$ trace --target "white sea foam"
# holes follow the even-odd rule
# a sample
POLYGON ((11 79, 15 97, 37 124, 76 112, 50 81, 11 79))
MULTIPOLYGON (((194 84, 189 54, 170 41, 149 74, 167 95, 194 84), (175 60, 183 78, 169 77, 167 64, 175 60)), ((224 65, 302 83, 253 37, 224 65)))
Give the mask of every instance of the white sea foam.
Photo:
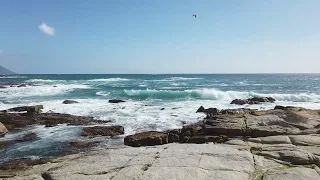
POLYGON ((204 78, 194 78, 180 77, 169 77, 171 78, 167 78, 159 80, 146 80, 149 81, 157 81, 161 82, 174 81, 184 81, 202 79, 204 78))
POLYGON ((105 79, 92 79, 87 81, 92 82, 111 82, 124 81, 128 81, 132 79, 120 78, 107 78, 105 79))
POLYGON ((26 80, 25 82, 38 83, 47 83, 58 82, 56 83, 61 82, 66 82, 66 80, 58 80, 44 79, 28 79, 30 80, 26 80))
POLYGON ((7 98, 17 98, 21 97, 40 96, 49 96, 62 94, 73 91, 73 90, 78 89, 86 89, 91 88, 87 85, 75 84, 55 84, 55 88, 51 85, 31 86, 23 87, 17 88, 19 87, 13 87, 2 89, 0 89, 0 96, 3 96, 7 98))
POLYGON ((106 96, 110 95, 110 92, 99 91, 95 93, 97 94, 95 95, 100 96, 106 96))

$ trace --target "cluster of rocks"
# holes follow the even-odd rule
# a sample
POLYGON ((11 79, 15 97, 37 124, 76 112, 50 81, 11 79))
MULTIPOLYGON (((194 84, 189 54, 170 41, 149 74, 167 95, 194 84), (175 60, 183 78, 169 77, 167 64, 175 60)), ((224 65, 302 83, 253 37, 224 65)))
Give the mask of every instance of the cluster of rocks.
POLYGON ((274 98, 270 97, 252 97, 254 98, 244 99, 237 99, 233 100, 230 104, 242 105, 249 104, 255 104, 268 103, 272 103, 276 101, 274 98))
POLYGON ((23 84, 11 82, 7 83, 1 83, 0 81, 0 89, 2 89, 10 87, 18 87, 18 88, 30 86, 36 86, 35 84, 29 83, 23 83, 23 84))
MULTIPOLYGON (((0 148, 9 147, 17 143, 34 141, 38 138, 36 133, 30 132, 26 132, 22 137, 18 137, 12 140, 1 139, 3 137, 10 131, 19 132, 24 131, 24 128, 31 125, 45 125, 45 127, 52 127, 60 124, 90 126, 88 127, 84 127, 81 135, 91 137, 103 136, 112 137, 124 134, 124 128, 121 126, 113 126, 107 125, 108 121, 95 120, 93 117, 77 116, 68 114, 56 113, 52 112, 42 113, 43 105, 36 105, 32 106, 26 106, 16 107, 1 111, 0 112, 0 148)), ((89 147, 98 143, 86 142, 76 142, 70 142, 70 145, 74 147, 89 147)), ((74 101, 69 100, 62 102, 65 104, 75 103, 74 101)))
POLYGON ((232 138, 238 138, 243 139, 261 137, 280 135, 291 135, 312 134, 316 134, 320 133, 320 110, 308 110, 303 108, 299 108, 276 106, 274 110, 270 110, 260 111, 244 109, 228 110, 219 110, 214 108, 204 109, 202 106, 198 112, 214 112, 214 115, 207 116, 204 120, 194 124, 187 125, 180 129, 171 130, 164 132, 144 132, 125 137, 124 142, 127 145, 134 146, 157 145, 175 142, 186 143, 224 142, 232 138))

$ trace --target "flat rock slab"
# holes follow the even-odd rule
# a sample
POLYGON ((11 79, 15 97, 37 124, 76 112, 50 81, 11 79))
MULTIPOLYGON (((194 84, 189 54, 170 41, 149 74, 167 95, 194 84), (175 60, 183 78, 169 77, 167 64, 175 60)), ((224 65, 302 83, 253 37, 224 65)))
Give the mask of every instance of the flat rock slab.
POLYGON ((320 178, 319 174, 313 169, 309 168, 298 167, 296 168, 290 168, 284 169, 268 172, 264 175, 263 180, 319 180, 320 178))
MULTIPOLYGON (((84 180, 88 179, 103 180, 196 180, 206 180, 210 179, 223 180, 250 180, 260 178, 262 180, 300 180, 304 179, 313 180, 320 179, 316 169, 304 167, 292 167, 283 165, 264 157, 252 154, 249 148, 245 148, 241 145, 213 144, 179 144, 173 143, 158 146, 140 147, 136 148, 132 147, 124 146, 101 147, 85 154, 71 155, 58 159, 50 163, 35 166, 27 170, 20 172, 14 172, 14 177, 9 172, 0 172, 6 175, 6 179, 15 180, 22 179, 29 180, 33 179, 74 180, 84 180)), ((273 147, 268 147, 270 151, 273 147)))

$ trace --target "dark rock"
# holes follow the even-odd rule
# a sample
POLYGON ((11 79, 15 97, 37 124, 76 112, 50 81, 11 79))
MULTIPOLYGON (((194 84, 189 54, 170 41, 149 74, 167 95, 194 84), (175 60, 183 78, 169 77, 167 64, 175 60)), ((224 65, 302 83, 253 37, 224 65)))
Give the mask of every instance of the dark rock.
POLYGON ((165 110, 165 108, 161 108, 160 110, 165 110))
POLYGON ((197 135, 200 131, 201 129, 202 131, 202 124, 200 123, 196 123, 194 124, 183 126, 183 128, 181 130, 181 135, 186 136, 193 136, 197 135))
POLYGON ((111 99, 113 100, 109 100, 109 103, 116 103, 127 102, 123 100, 111 99))
POLYGON ((27 87, 27 85, 26 84, 23 84, 16 86, 20 88, 21 87, 27 87))
POLYGON ((201 144, 209 142, 220 143, 226 142, 228 139, 228 137, 226 136, 193 136, 188 139, 187 143, 192 143, 201 144))
POLYGON ((0 90, 1 89, 7 88, 4 86, 0 86, 0 90))
POLYGON ((124 139, 124 144, 130 146, 136 147, 145 146, 150 146, 166 144, 168 143, 168 135, 167 133, 152 131, 148 131, 150 132, 146 132, 138 133, 133 135, 127 136, 124 139))
POLYGON ((111 137, 124 134, 124 128, 121 126, 96 126, 92 127, 87 127, 83 128, 82 136, 88 136, 92 137, 97 136, 111 136, 111 137))
POLYGON ((248 100, 234 99, 236 100, 234 100, 229 104, 233 104, 242 105, 250 103, 248 101, 248 100))
POLYGON ((271 97, 254 97, 252 98, 246 99, 244 100, 240 99, 236 99, 231 102, 230 104, 244 105, 245 104, 258 104, 267 102, 271 103, 275 102, 275 99, 271 97))
POLYGON ((205 112, 205 108, 202 106, 200 106, 196 112, 196 113, 203 112, 204 113, 205 112))
POLYGON ((8 131, 6 127, 5 128, 5 124, 4 126, 0 121, 0 137, 4 137, 5 135, 8 131))
POLYGON ((5 125, 8 130, 22 128, 29 125, 39 124, 37 125, 45 125, 48 127, 54 126, 58 124, 77 125, 87 125, 94 124, 95 120, 92 117, 76 116, 68 114, 50 113, 35 114, 17 113, 0 113, 0 122, 1 122, 5 125))
POLYGON ((75 148, 88 148, 94 146, 100 142, 96 141, 92 142, 76 141, 72 141, 68 143, 70 144, 68 145, 70 145, 75 148))
POLYGON ((205 112, 207 116, 207 118, 211 118, 218 114, 219 112, 220 111, 216 108, 207 108, 209 109, 205 109, 205 112))
POLYGON ((66 100, 61 103, 66 104, 75 104, 80 102, 73 100, 72 100, 66 100))
POLYGON ((181 131, 180 129, 173 129, 175 130, 171 130, 167 131, 168 135, 168 142, 171 143, 175 142, 179 142, 181 131))

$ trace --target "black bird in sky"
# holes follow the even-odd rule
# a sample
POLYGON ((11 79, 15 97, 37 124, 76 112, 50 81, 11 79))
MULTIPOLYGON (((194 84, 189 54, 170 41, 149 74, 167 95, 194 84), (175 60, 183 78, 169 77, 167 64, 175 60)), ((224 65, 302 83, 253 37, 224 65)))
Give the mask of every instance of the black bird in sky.
POLYGON ((192 14, 194 15, 192 16, 196 18, 196 14, 192 14))

